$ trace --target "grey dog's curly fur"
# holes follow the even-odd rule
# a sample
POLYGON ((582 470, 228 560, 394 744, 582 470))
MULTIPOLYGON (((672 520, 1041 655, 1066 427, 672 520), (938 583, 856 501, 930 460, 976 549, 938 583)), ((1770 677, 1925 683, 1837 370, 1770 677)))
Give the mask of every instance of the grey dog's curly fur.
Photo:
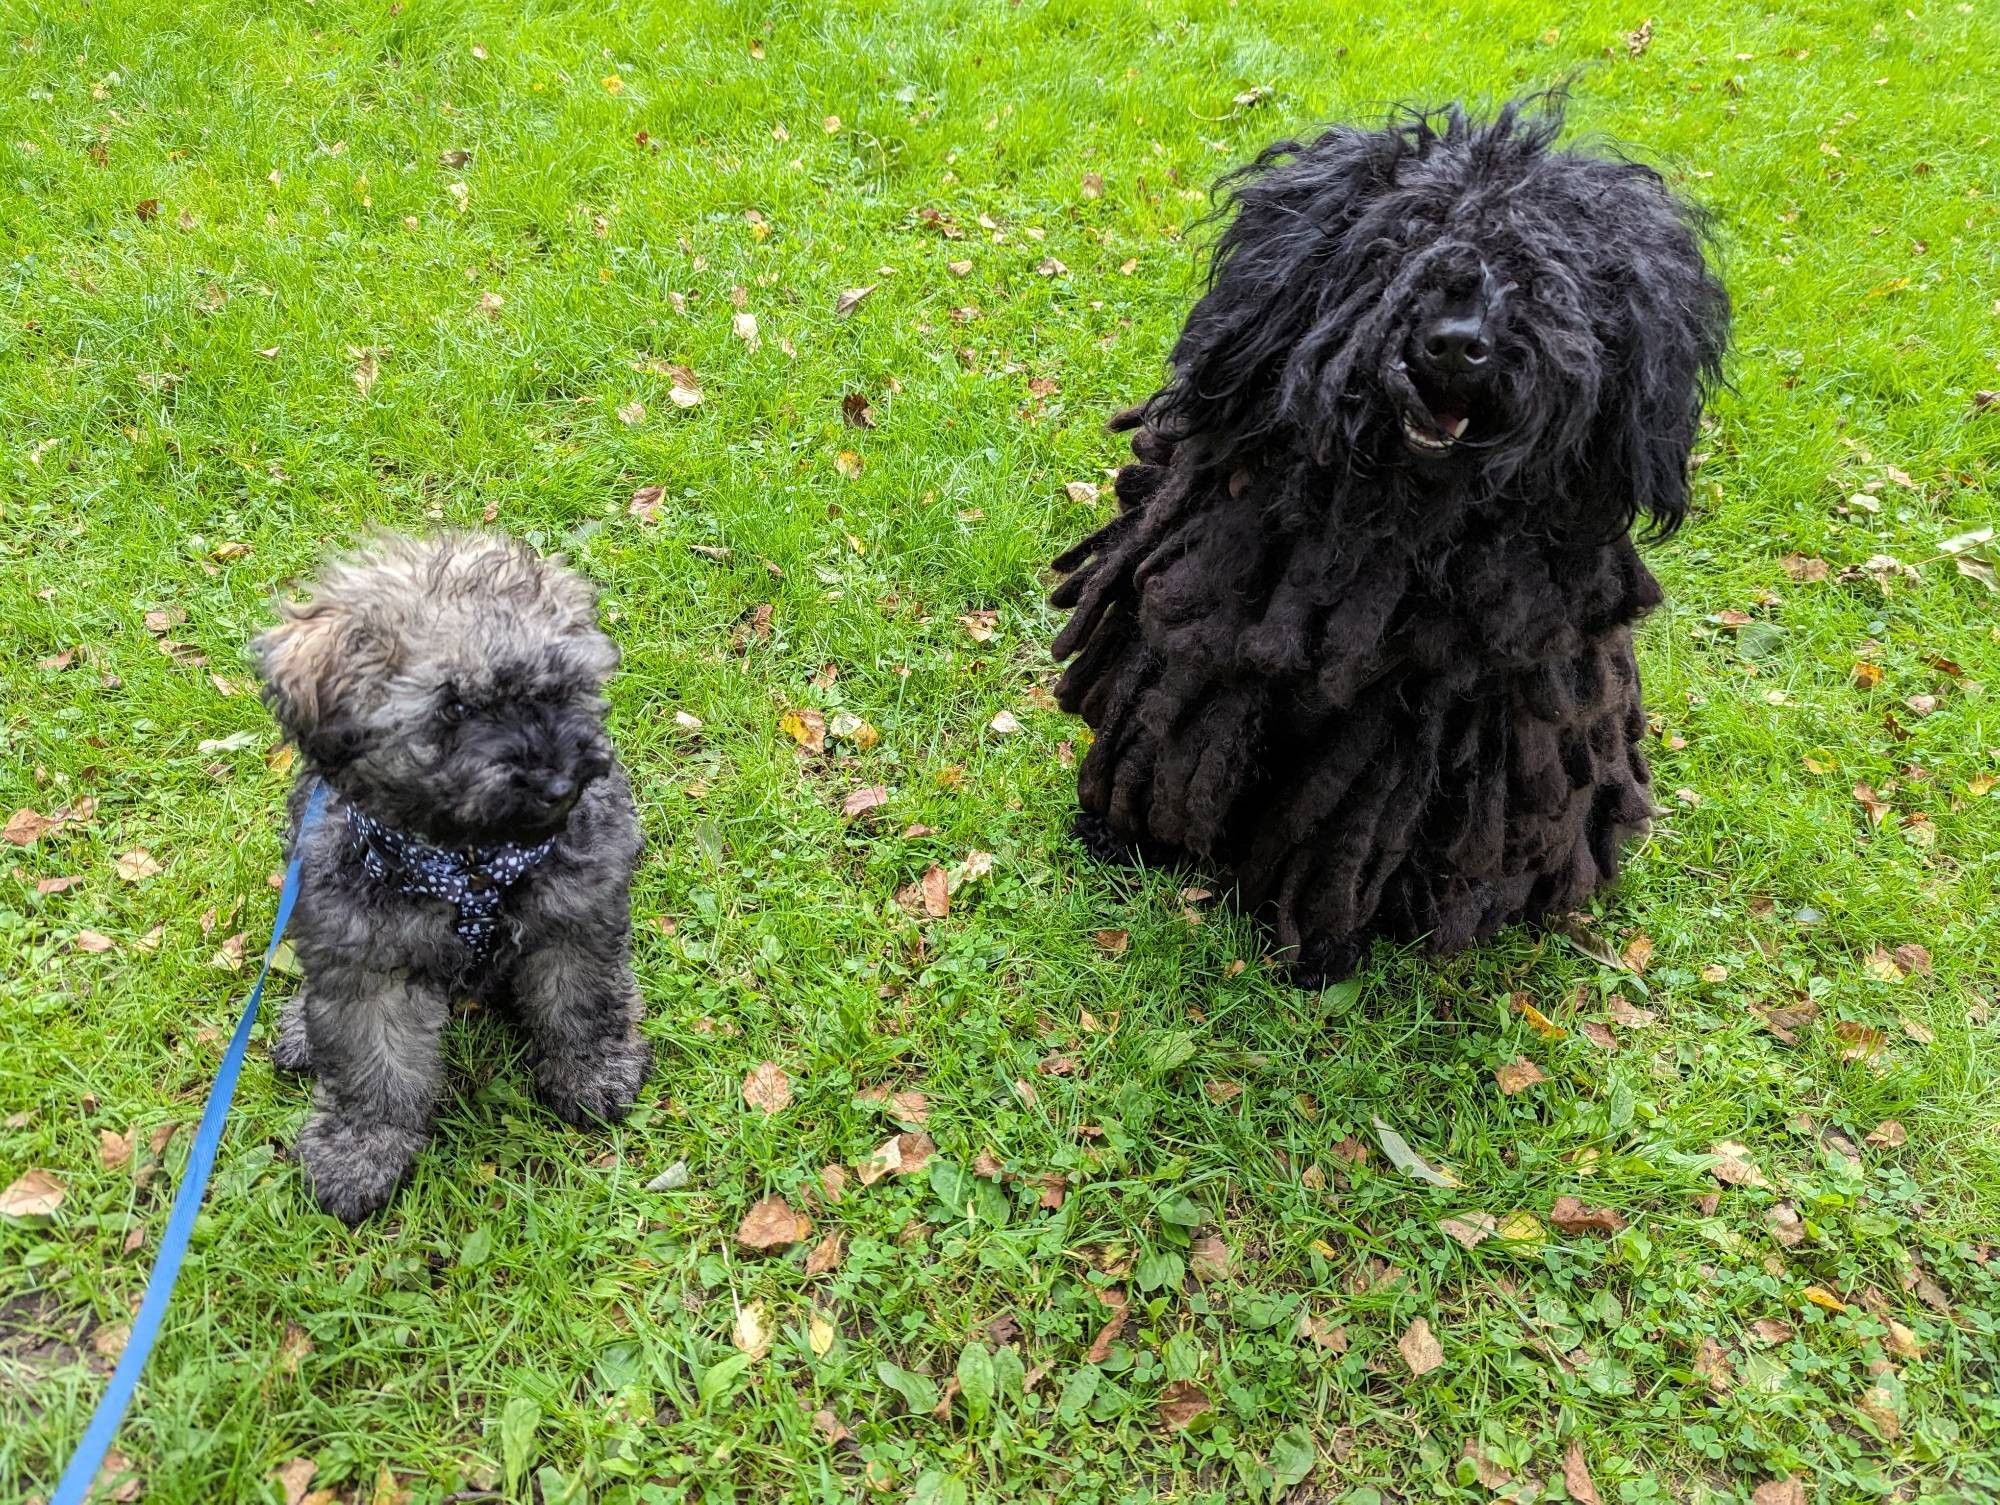
POLYGON ((1079 833, 1101 857, 1206 862, 1232 875, 1246 904, 1267 914, 1299 982, 1345 976, 1379 934, 1453 950, 1508 923, 1573 906, 1616 875, 1621 845, 1651 814, 1631 623, 1662 598, 1628 537, 1638 513, 1670 533, 1687 509, 1687 457, 1727 339, 1728 297, 1705 263, 1698 224, 1653 170, 1633 162, 1556 148, 1559 108, 1507 107, 1485 124, 1452 109, 1275 145, 1235 177, 1210 280, 1173 352, 1170 383, 1113 427, 1136 430, 1115 518, 1058 560, 1057 606, 1074 609, 1053 650, 1069 659, 1057 697, 1097 732, 1079 773, 1079 833), (1444 320, 1478 333, 1481 365, 1450 365, 1444 320))
POLYGON ((528 1031, 540 1095, 563 1118, 579 1124, 622 1117, 646 1078, 649 1054, 637 1031, 642 1004, 630 967, 629 888, 643 839, 629 787, 606 734, 602 685, 617 665, 617 650, 598 625, 593 588, 525 545, 494 536, 449 534, 424 539, 386 538, 326 568, 307 602, 283 606, 283 620, 254 643, 268 705, 303 756, 289 806, 294 840, 313 783, 328 785, 327 815, 302 842, 303 889, 290 934, 305 980, 283 1013, 273 1057, 281 1068, 315 1073, 314 1110, 299 1140, 306 1172, 321 1205, 351 1223, 384 1206, 424 1145, 441 1083, 440 1036, 454 998, 469 996, 511 1010, 528 1031), (447 849, 553 841, 549 854, 506 890, 497 945, 482 958, 459 935, 455 906, 372 879, 343 814, 350 803, 385 826, 447 849))

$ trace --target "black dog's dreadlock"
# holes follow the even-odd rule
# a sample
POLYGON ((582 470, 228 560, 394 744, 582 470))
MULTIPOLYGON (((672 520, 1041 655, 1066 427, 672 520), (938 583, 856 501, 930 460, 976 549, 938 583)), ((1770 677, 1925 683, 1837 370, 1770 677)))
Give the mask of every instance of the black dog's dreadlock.
POLYGON ((1728 297, 1705 265, 1693 216, 1646 166, 1554 149, 1560 109, 1509 106, 1484 125, 1453 109, 1276 145, 1227 181, 1232 215, 1160 393, 1112 422, 1135 433, 1114 519, 1059 559, 1055 604, 1075 611, 1053 647, 1069 663, 1057 697, 1098 733, 1079 774, 1080 833, 1100 856, 1206 860, 1233 873, 1245 902, 1268 913, 1300 980, 1345 975, 1377 933, 1454 949, 1507 923, 1576 904, 1615 875, 1620 846, 1651 810, 1630 623, 1661 599, 1628 536, 1641 511, 1668 534, 1687 509, 1686 459, 1727 338, 1728 297))

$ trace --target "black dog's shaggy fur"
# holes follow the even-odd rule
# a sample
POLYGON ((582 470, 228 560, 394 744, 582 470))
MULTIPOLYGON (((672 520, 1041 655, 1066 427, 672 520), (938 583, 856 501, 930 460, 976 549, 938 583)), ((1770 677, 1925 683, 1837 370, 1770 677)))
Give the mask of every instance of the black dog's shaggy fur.
POLYGON ((1173 352, 1171 381, 1112 427, 1135 430, 1114 519, 1058 560, 1057 606, 1075 609, 1053 650, 1070 659, 1057 698, 1097 733, 1079 774, 1079 833, 1100 857, 1207 862, 1232 874, 1245 904, 1268 914, 1297 981, 1332 980, 1353 971, 1372 936, 1420 939, 1444 953, 1520 919, 1574 906, 1616 874, 1621 845, 1652 810, 1630 624, 1662 598, 1627 535, 1642 511, 1664 535, 1684 517, 1688 453, 1727 338, 1728 296, 1706 266, 1694 217, 1646 166, 1554 148, 1560 115, 1510 106, 1483 125, 1455 109, 1273 146, 1236 177, 1210 280, 1173 352))

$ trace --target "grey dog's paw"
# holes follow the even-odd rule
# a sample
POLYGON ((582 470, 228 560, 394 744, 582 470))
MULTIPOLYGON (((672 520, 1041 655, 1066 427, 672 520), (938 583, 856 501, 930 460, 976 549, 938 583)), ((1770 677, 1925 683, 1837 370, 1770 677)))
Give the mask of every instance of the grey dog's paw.
POLYGON ((629 1112, 650 1071, 650 1049, 636 1033, 602 1044, 597 1054, 586 1059, 575 1057, 545 1057, 536 1066, 536 1082, 544 1102, 562 1119, 579 1126, 618 1122, 629 1112))
POLYGON ((409 1170, 427 1137, 421 1132, 381 1123, 354 1123, 325 1112, 315 1112, 300 1135, 299 1148, 311 1189, 322 1208, 352 1225, 385 1206, 409 1170))
POLYGON ((305 994, 301 992, 288 1001, 281 1011, 275 1036, 270 1044, 269 1055, 274 1066, 279 1070, 291 1073, 306 1073, 312 1069, 312 1057, 306 1017, 305 994))

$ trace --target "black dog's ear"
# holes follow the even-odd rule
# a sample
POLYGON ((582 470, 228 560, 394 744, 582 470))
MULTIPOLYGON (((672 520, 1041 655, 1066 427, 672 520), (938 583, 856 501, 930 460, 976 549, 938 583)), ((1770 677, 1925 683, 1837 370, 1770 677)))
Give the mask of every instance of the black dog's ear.
POLYGON ((280 725, 311 762, 335 767, 352 759, 366 742, 355 701, 361 684, 375 680, 389 667, 389 642, 352 611, 333 601, 317 600, 284 606, 284 620, 250 644, 263 684, 262 698, 280 725))
POLYGON ((1655 537, 1671 536, 1686 515, 1689 499, 1688 458, 1698 435, 1700 415, 1708 395, 1720 385, 1730 317, 1728 292, 1706 263, 1699 220, 1650 169, 1620 162, 1606 168, 1643 181, 1652 193, 1621 196, 1620 201, 1645 205, 1626 229, 1633 268, 1624 290, 1626 308, 1613 325, 1621 332, 1618 343, 1604 353, 1607 378, 1599 390, 1597 411, 1584 457, 1584 490, 1595 521, 1610 519, 1622 532, 1643 512, 1655 537))

